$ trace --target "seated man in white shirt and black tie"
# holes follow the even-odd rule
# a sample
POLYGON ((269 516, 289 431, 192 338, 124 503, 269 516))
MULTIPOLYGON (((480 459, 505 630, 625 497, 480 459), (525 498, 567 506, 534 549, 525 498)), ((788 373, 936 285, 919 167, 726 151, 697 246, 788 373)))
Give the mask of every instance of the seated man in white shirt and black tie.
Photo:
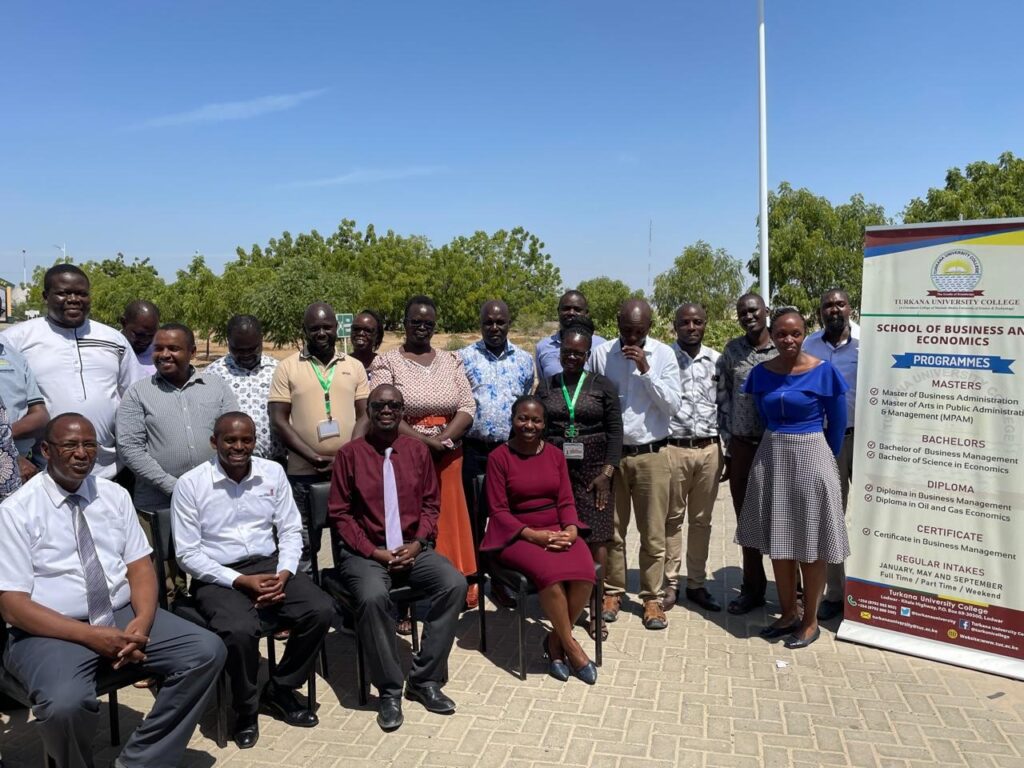
POLYGON ((152 708, 113 763, 121 768, 170 768, 179 764, 226 658, 223 644, 210 632, 157 608, 157 581, 148 545, 127 492, 111 481, 90 476, 100 447, 92 423, 78 413, 65 413, 49 421, 41 449, 48 462, 46 472, 35 476, 0 505, 0 611, 12 628, 4 662, 7 669, 28 691, 47 752, 61 768, 92 768, 91 748, 100 710, 96 695, 96 679, 132 663, 162 681, 152 708))
POLYGON ((276 462, 251 456, 257 442, 253 420, 245 413, 232 411, 217 418, 211 442, 217 453, 213 459, 185 473, 177 481, 171 501, 172 527, 178 562, 192 578, 192 592, 199 611, 228 648, 227 669, 231 683, 236 720, 233 737, 239 748, 252 748, 259 738, 257 715, 260 705, 292 726, 313 727, 319 722, 309 703, 300 700, 295 691, 306 679, 334 615, 334 602, 297 568, 302 547, 300 518, 285 472, 276 462), (278 621, 291 630, 285 651, 261 696, 258 691, 260 613, 275 609, 278 621))

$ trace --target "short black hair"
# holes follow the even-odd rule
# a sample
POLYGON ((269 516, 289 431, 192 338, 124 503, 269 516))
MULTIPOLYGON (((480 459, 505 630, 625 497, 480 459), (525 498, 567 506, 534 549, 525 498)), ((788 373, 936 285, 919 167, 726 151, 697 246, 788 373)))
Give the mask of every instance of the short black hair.
POLYGON ((533 394, 525 394, 516 398, 511 407, 510 416, 513 417, 520 406, 526 403, 534 403, 540 406, 546 422, 547 418, 547 409, 542 399, 533 394))
POLYGON ((373 348, 376 349, 382 344, 384 337, 384 322, 382 314, 375 310, 367 308, 360 311, 358 314, 367 314, 374 318, 374 319, 377 324, 377 331, 374 340, 373 348))
POLYGON ((806 319, 800 310, 794 306, 788 305, 776 308, 772 310, 769 328, 773 328, 777 321, 788 315, 796 314, 801 320, 806 331, 807 326, 806 319))
POLYGON ((589 316, 581 315, 576 317, 564 328, 560 330, 560 338, 564 339, 571 334, 578 335, 587 339, 592 342, 595 331, 594 323, 589 316))
POLYGON ((78 419, 84 421, 90 425, 95 431, 95 427, 87 417, 77 412, 64 412, 50 419, 44 429, 44 441, 48 443, 53 443, 53 433, 59 422, 71 419, 78 419))
POLYGON ((125 308, 122 315, 125 321, 130 321, 142 314, 149 313, 153 314, 158 323, 160 316, 160 311, 158 306, 150 301, 142 299, 137 299, 128 303, 125 308))
POLYGON ((409 310, 414 306, 424 305, 425 306, 429 306, 436 314, 437 310, 435 302, 429 297, 425 295, 415 295, 410 297, 406 303, 403 316, 403 319, 408 319, 409 310))
POLYGON ((58 276, 64 274, 70 274, 82 277, 89 283, 88 275, 80 268, 74 264, 66 263, 60 263, 50 267, 44 274, 43 287, 44 292, 49 291, 53 280, 58 276))
POLYGON ((213 429, 214 436, 218 435, 221 429, 221 424, 231 420, 242 420, 247 421, 252 424, 255 433, 255 425, 254 421, 250 415, 241 411, 229 411, 219 416, 215 421, 213 429))
POLYGON ((263 332, 262 326, 258 318, 252 315, 244 314, 239 314, 231 317, 228 322, 226 328, 226 334, 229 338, 233 333, 244 330, 254 330, 262 336, 263 332))
POLYGON ((183 332, 186 336, 190 346, 195 349, 196 345, 194 333, 190 327, 181 323, 172 322, 161 325, 158 331, 176 331, 183 332))

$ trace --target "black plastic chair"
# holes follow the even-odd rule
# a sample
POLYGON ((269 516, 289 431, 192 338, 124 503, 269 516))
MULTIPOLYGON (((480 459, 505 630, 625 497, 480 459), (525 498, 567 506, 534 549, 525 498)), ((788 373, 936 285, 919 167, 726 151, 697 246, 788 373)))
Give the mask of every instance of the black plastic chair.
MULTIPOLYGON (((495 584, 505 587, 515 598, 514 610, 517 614, 517 638, 519 665, 518 677, 524 681, 527 676, 526 647, 526 605, 528 596, 537 594, 536 588, 523 573, 506 567, 488 553, 479 551, 479 542, 477 542, 478 560, 480 572, 480 596, 479 609, 481 651, 486 653, 486 618, 484 584, 488 578, 495 584)), ((595 622, 595 664, 600 667, 603 662, 603 642, 602 638, 603 622, 601 611, 603 600, 603 568, 595 562, 595 587, 591 595, 590 610, 595 622)), ((474 493, 476 500, 477 531, 482 538, 487 519, 487 504, 484 486, 485 474, 474 477, 474 493)))
MULTIPOLYGON (((327 525, 330 482, 323 482, 310 485, 309 517, 307 524, 310 540, 310 554, 314 579, 319 586, 332 597, 354 618, 356 612, 355 597, 346 589, 336 567, 320 570, 318 559, 323 530, 327 525)), ((366 706, 369 696, 369 681, 366 674, 363 644, 357 628, 354 632, 357 658, 356 669, 358 703, 366 706)), ((388 594, 394 604, 405 603, 411 604, 426 597, 426 593, 407 585, 392 587, 388 594)), ((419 653, 419 631, 415 611, 411 610, 412 634, 411 638, 413 653, 419 653)), ((338 562, 340 542, 335 531, 330 529, 330 538, 334 562, 338 562)))
MULTIPOLYGON (((149 523, 152 533, 155 563, 158 576, 160 606, 181 618, 209 630, 209 624, 200 612, 191 596, 178 597, 168 606, 166 594, 166 576, 164 562, 170 548, 171 534, 170 509, 165 508, 154 511, 148 510, 137 510, 149 523)), ((216 742, 221 749, 227 746, 227 673, 225 669, 218 678, 216 690, 217 727, 216 732, 216 742)), ((272 674, 276 667, 275 633, 288 628, 278 622, 272 612, 259 611, 261 624, 260 637, 266 639, 268 666, 272 674)), ((310 709, 315 711, 317 705, 316 686, 316 670, 314 665, 307 680, 307 696, 310 709)))
MULTIPOLYGON (((96 697, 107 695, 111 746, 118 746, 121 742, 117 692, 121 689, 150 676, 134 665, 129 665, 119 670, 105 669, 97 675, 96 686, 96 697)), ((31 709, 31 702, 28 692, 19 681, 0 665, 0 693, 23 707, 31 709)), ((5 623, 0 619, 0 660, 4 655, 8 639, 8 630, 5 623)), ((44 765, 55 768, 56 764, 55 760, 43 748, 44 765)))

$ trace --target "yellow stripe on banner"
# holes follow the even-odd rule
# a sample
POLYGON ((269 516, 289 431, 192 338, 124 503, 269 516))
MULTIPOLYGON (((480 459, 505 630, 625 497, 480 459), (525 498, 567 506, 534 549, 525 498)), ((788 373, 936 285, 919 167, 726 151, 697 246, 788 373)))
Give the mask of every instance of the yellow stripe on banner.
POLYGON ((1024 245, 1024 230, 999 233, 960 241, 961 244, 990 245, 1011 246, 1017 246, 1024 245))
POLYGON ((966 599, 959 596, 945 595, 936 595, 937 599, 953 602, 962 603, 985 608, 991 607, 988 603, 980 602, 966 599))

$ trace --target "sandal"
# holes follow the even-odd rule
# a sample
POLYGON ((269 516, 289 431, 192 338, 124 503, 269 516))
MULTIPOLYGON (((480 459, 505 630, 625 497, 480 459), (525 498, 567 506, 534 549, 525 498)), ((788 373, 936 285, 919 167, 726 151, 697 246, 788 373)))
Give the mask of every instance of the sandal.
MULTIPOLYGON (((596 622, 593 616, 588 621, 587 630, 588 634, 592 639, 596 641, 596 622)), ((601 638, 602 642, 607 640, 609 634, 608 623, 602 620, 601 627, 601 638)))
POLYGON ((410 618, 406 617, 398 620, 396 624, 396 634, 404 636, 412 636, 412 623, 410 618))

